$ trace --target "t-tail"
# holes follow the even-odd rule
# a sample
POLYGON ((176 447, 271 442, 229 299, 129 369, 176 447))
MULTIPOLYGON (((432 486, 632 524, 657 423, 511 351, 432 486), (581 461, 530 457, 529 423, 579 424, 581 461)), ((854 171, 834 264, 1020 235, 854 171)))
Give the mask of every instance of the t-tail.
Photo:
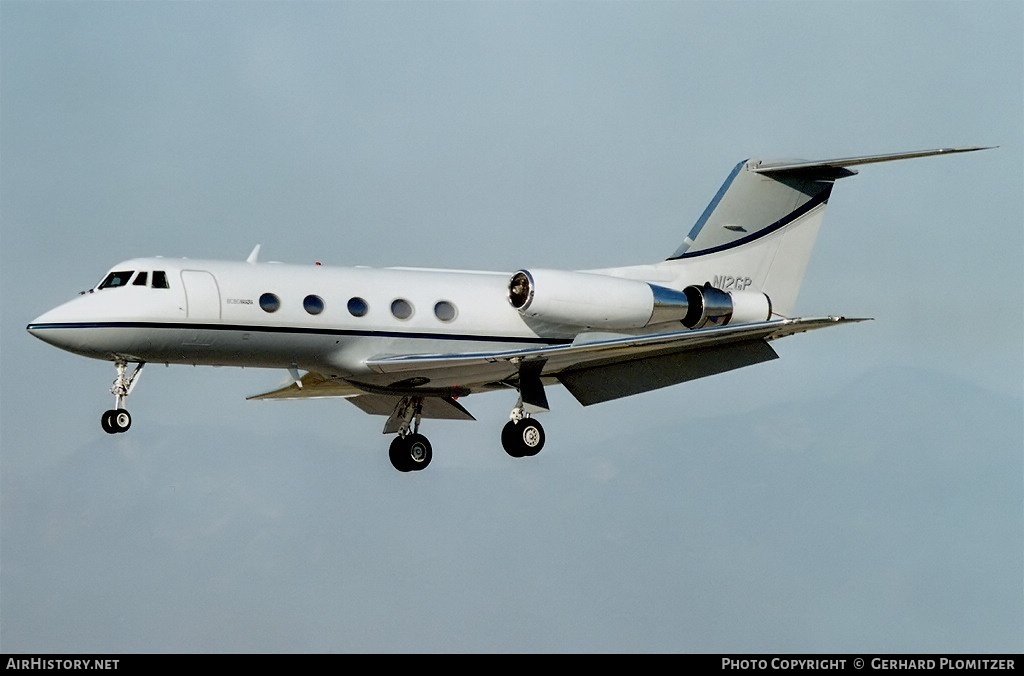
POLYGON ((986 149, 981 147, 961 147, 815 161, 798 160, 778 161, 748 160, 737 164, 678 249, 668 260, 687 263, 679 268, 686 283, 705 283, 722 290, 761 291, 770 298, 774 314, 784 316, 791 314, 834 183, 838 179, 854 175, 859 165, 986 149))

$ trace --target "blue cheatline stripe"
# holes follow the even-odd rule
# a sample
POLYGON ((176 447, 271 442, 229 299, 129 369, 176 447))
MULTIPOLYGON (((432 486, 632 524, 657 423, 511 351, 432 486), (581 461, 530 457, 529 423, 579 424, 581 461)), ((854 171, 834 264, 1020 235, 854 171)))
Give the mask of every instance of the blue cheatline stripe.
POLYGON ((29 324, 26 330, 139 328, 152 329, 175 329, 297 334, 310 335, 380 337, 464 341, 480 341, 550 345, 571 344, 572 339, 500 336, 419 332, 355 330, 303 327, 193 323, 151 322, 70 322, 68 323, 51 323, 29 324))
POLYGON ((676 260, 695 257, 731 249, 754 241, 778 230, 798 219, 816 207, 827 202, 833 186, 828 186, 827 188, 796 209, 777 221, 747 236, 722 245, 690 253, 685 253, 671 257, 666 260, 676 260))

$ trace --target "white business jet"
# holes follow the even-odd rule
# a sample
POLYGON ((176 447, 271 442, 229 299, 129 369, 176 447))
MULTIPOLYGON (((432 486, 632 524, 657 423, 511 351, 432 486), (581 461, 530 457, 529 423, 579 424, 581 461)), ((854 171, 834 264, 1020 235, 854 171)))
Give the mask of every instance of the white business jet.
POLYGON ((258 367, 288 370, 294 382, 251 399, 343 397, 368 413, 385 416, 384 434, 397 433, 388 455, 398 471, 422 470, 432 459, 431 443, 419 432, 422 419, 474 419, 458 400, 474 393, 509 390, 518 397, 500 436, 504 449, 514 458, 536 455, 545 443, 544 430, 532 415, 549 409, 544 387, 560 382, 583 406, 595 404, 775 359, 770 342, 789 335, 860 320, 840 317, 793 318, 791 313, 835 180, 855 174, 858 165, 983 149, 964 147, 818 161, 745 161, 737 164, 678 249, 666 260, 647 265, 583 271, 526 268, 512 273, 426 269, 305 266, 258 262, 259 245, 244 262, 139 257, 118 264, 92 289, 33 320, 26 329, 41 340, 76 354, 115 363, 114 407, 101 415, 102 430, 112 434, 127 432, 132 422, 125 403, 146 363, 258 367))

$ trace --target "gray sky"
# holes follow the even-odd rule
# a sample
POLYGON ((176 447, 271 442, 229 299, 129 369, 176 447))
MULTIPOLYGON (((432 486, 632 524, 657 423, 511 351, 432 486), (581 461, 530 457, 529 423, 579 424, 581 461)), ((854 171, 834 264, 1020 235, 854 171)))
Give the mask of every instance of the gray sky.
POLYGON ((37 3, 0 1, 0 367, 0 648, 5 652, 466 652, 1020 652, 1024 646, 1024 406, 1022 142, 1024 24, 1020 2, 810 3, 603 2, 37 3), (480 268, 595 267, 659 261, 673 252, 735 163, 747 157, 812 159, 972 144, 1001 146, 983 153, 873 166, 837 184, 798 306, 800 313, 875 317, 873 321, 779 341, 779 361, 586 409, 555 387, 544 452, 528 462, 509 459, 497 439, 515 395, 480 395, 463 400, 479 422, 429 422, 435 458, 426 472, 400 475, 388 463, 382 422, 341 401, 246 402, 243 397, 278 385, 288 375, 269 371, 150 366, 130 399, 133 430, 111 438, 99 429, 114 368, 52 349, 23 331, 32 318, 94 283, 120 259, 148 255, 243 259, 259 241, 265 260, 480 268))

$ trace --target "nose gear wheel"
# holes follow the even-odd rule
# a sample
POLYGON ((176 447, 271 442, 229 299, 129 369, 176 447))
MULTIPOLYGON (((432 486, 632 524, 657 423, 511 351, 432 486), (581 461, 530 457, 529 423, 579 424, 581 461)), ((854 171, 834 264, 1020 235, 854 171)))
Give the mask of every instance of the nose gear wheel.
POLYGON ((121 433, 127 431, 131 425, 131 416, 127 410, 123 409, 112 409, 104 412, 101 418, 101 425, 103 430, 109 434, 121 433))

